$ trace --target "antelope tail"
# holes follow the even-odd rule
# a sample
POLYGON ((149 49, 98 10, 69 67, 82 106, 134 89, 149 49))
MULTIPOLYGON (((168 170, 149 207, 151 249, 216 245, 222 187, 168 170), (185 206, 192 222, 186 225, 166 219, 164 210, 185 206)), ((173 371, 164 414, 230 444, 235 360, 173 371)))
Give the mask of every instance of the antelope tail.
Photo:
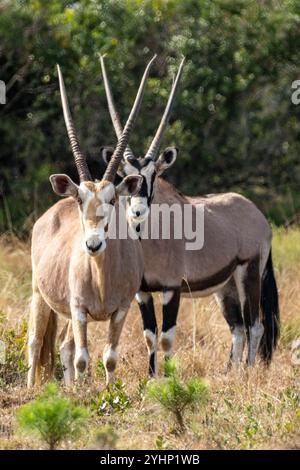
POLYGON ((279 338, 280 328, 280 321, 278 297, 278 292, 273 269, 272 255, 271 250, 264 270, 262 281, 260 302, 263 318, 264 333, 260 345, 260 354, 265 363, 269 364, 272 358, 273 352, 275 349, 279 338))

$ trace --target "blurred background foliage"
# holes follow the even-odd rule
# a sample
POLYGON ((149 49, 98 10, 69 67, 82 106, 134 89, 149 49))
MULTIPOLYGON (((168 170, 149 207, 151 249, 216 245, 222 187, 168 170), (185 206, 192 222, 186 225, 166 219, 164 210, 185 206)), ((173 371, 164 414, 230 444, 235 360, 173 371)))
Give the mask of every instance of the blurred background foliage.
POLYGON ((234 190, 251 197, 275 224, 289 224, 300 221, 300 107, 291 103, 291 83, 300 77, 300 0, 133 0, 83 0, 79 1, 45 0, 2 0, 0 4, 0 77, 7 85, 7 105, 0 105, 0 231, 13 230, 20 235, 27 235, 35 219, 54 199, 48 180, 50 172, 66 172, 77 179, 63 121, 57 81, 56 62, 62 66, 73 115, 83 148, 94 176, 100 177, 104 168, 99 159, 99 148, 103 145, 114 145, 116 141, 107 109, 98 56, 99 52, 107 54, 106 62, 116 102, 124 122, 129 112, 145 65, 155 51, 159 56, 151 74, 137 126, 130 142, 136 153, 142 156, 158 124, 166 102, 172 81, 183 53, 187 58, 181 88, 164 141, 164 145, 176 145, 179 149, 178 160, 166 177, 189 195, 234 190))

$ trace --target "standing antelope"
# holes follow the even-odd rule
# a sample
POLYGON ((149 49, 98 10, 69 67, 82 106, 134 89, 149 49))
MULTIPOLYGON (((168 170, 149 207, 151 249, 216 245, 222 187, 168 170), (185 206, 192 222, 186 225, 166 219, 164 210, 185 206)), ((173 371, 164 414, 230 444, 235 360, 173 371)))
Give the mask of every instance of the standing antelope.
MULTIPOLYGON (((267 220, 254 204, 243 196, 233 193, 203 196, 191 198, 180 194, 174 187, 159 176, 176 161, 177 149, 169 147, 157 158, 162 138, 167 125, 182 69, 181 64, 161 122, 149 149, 144 158, 136 158, 128 145, 118 171, 119 176, 134 174, 142 176, 143 181, 138 194, 130 198, 128 214, 132 224, 142 233, 144 223, 151 211, 151 204, 190 205, 194 211, 200 203, 204 208, 204 247, 197 251, 186 251, 186 239, 156 240, 141 237, 145 267, 142 285, 136 296, 143 319, 145 337, 149 354, 149 371, 152 376, 156 371, 157 328, 152 293, 158 291, 163 292, 163 320, 161 338, 161 344, 167 360, 172 354, 181 293, 190 293, 199 297, 215 294, 232 334, 232 343, 228 366, 241 364, 246 338, 248 343, 248 351, 247 364, 253 366, 258 349, 266 363, 270 362, 279 334, 279 314, 277 289, 273 271, 271 251, 272 230, 267 220)), ((122 126, 115 106, 106 72, 103 57, 101 64, 110 115, 118 138, 122 135, 122 126)), ((104 159, 107 164, 113 151, 108 147, 101 150, 104 159)))
MULTIPOLYGON (((116 351, 126 315, 132 300, 140 287, 143 273, 143 264, 142 251, 139 241, 130 239, 111 239, 105 237, 111 217, 103 211, 105 205, 112 204, 119 195, 134 195, 138 190, 142 179, 139 175, 128 176, 116 187, 113 182, 139 110, 149 71, 155 56, 146 67, 133 107, 109 164, 101 181, 92 182, 84 155, 81 151, 70 112, 63 79, 59 66, 58 72, 63 111, 67 131, 80 179, 80 185, 75 184, 67 175, 52 175, 50 179, 53 189, 57 194, 68 198, 55 204, 35 223, 32 236, 32 254, 33 292, 30 319, 28 351, 29 361, 28 386, 33 386, 39 374, 39 367, 47 355, 43 349, 53 349, 53 333, 56 314, 60 314, 73 321, 68 328, 68 335, 65 339, 66 348, 61 350, 67 385, 73 378, 75 368, 75 378, 80 378, 85 370, 89 359, 87 347, 87 320, 110 320, 108 339, 103 356, 107 383, 113 380, 117 356, 116 351), (73 333, 75 344, 75 357, 73 365, 71 348, 73 333)), ((115 207, 118 212, 118 200, 115 207)))

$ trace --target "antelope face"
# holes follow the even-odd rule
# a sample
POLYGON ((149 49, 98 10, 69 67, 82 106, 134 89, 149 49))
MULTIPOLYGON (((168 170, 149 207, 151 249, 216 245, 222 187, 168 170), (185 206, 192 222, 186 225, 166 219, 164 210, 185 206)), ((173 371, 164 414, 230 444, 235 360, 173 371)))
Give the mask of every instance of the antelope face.
POLYGON ((106 235, 111 217, 113 205, 115 201, 120 195, 131 196, 138 192, 142 183, 142 178, 137 175, 128 176, 123 179, 121 183, 117 186, 110 182, 105 180, 97 182, 85 181, 78 185, 71 180, 67 175, 61 174, 50 176, 50 181, 52 185, 54 192, 61 196, 71 196, 77 201, 79 208, 84 237, 83 238, 83 249, 91 256, 97 256, 105 250, 106 246, 106 235))
MULTIPOLYGON (((142 179, 142 183, 138 192, 130 197, 127 214, 130 223, 134 225, 140 224, 146 220, 148 216, 151 203, 153 199, 154 191, 154 184, 156 176, 159 176, 175 162, 178 151, 175 147, 168 147, 159 157, 156 161, 147 157, 141 158, 129 157, 121 162, 118 172, 119 176, 139 175, 142 179)), ((113 153, 113 148, 101 148, 102 158, 107 165, 113 153)))

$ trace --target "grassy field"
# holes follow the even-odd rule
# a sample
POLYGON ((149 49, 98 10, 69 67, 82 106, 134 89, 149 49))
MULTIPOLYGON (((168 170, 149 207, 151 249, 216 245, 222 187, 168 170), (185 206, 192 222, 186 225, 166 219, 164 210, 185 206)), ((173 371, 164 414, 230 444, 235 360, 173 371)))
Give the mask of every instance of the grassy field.
MULTIPOLYGON (((187 427, 184 433, 177 433, 173 418, 144 396, 145 380, 147 373, 147 356, 142 331, 142 324, 137 306, 134 301, 120 342, 120 357, 116 375, 123 381, 109 405, 100 410, 103 399, 104 382, 102 365, 100 360, 106 337, 107 323, 99 323, 89 326, 89 344, 92 360, 91 370, 84 385, 65 392, 78 402, 92 410, 87 433, 76 442, 63 444, 64 448, 115 447, 119 449, 238 449, 300 448, 300 367, 292 359, 292 342, 300 336, 300 231, 295 229, 275 229, 273 253, 279 290, 282 322, 281 339, 271 367, 267 370, 259 363, 251 370, 232 371, 226 374, 225 367, 230 346, 230 334, 220 311, 212 297, 200 300, 183 300, 181 304, 176 342, 176 356, 182 367, 182 380, 196 376, 205 378, 209 385, 209 398, 207 404, 186 416, 187 427), (108 430, 106 438, 96 444, 95 435, 104 426, 110 426, 116 435, 112 438, 108 430)), ((0 448, 11 449, 43 448, 41 443, 21 434, 16 425, 15 415, 18 407, 33 399, 37 391, 28 393, 25 386, 26 374, 26 325, 30 295, 30 262, 29 245, 3 238, 0 244, 0 336, 7 344, 7 362, 0 367, 0 448)), ((155 299, 160 324, 161 296, 156 294, 155 299)), ((160 374, 162 374, 162 355, 159 351, 160 374)), ((56 376, 62 376, 58 360, 56 376)))

